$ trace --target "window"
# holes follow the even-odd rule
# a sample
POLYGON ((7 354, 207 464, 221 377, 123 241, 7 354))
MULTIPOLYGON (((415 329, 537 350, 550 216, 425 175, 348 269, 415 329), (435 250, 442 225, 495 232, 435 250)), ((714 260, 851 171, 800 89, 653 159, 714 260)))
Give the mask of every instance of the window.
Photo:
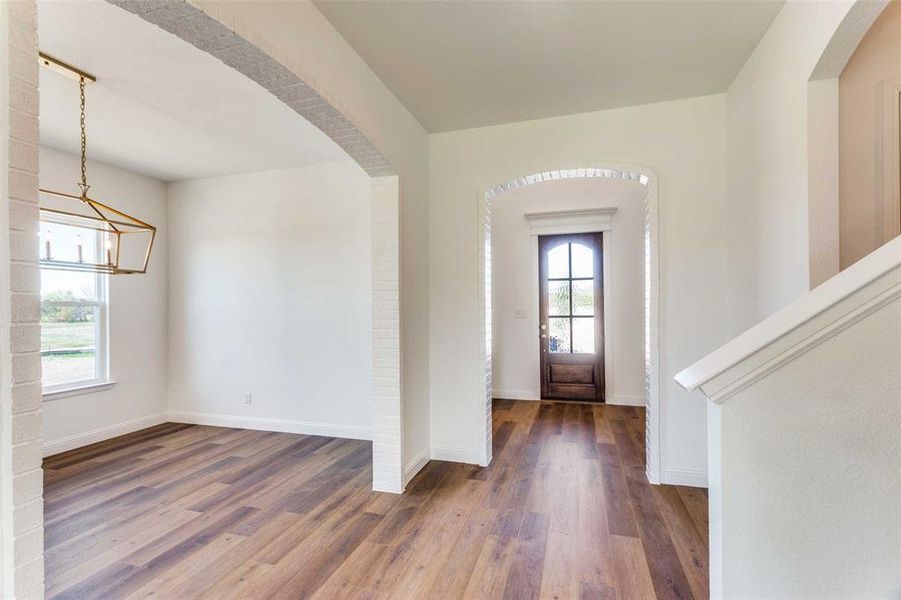
MULTIPOLYGON (((107 274, 66 271, 43 267, 41 271, 41 335, 42 379, 44 394, 108 381, 107 341, 108 337, 107 274)), ((94 262, 100 251, 102 233, 62 224, 55 223, 41 228, 41 258, 51 255, 61 260, 74 261, 81 259, 94 262)))
POLYGON ((555 247, 548 252, 548 278, 549 352, 554 353, 595 353, 595 295, 594 258, 592 249, 579 243, 565 243, 555 247))

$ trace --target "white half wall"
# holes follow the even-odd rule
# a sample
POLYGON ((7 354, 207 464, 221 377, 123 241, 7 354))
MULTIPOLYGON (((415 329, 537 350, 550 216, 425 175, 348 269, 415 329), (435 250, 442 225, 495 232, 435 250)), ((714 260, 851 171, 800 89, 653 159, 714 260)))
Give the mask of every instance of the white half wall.
MULTIPOLYGON (((168 229, 166 187, 162 182, 100 163, 88 161, 88 175, 94 197, 156 226, 158 230, 147 273, 143 275, 109 277, 109 338, 110 377, 116 383, 107 389, 55 398, 44 402, 44 455, 50 455, 163 422, 166 410, 167 352, 168 229)), ((40 151, 40 186, 53 189, 78 191, 75 183, 79 180, 79 157, 42 147, 40 151)))
POLYGON ((901 429, 901 368, 901 301, 897 300, 868 316, 717 407, 721 412, 721 474, 722 514, 720 518, 723 598, 889 598, 901 592, 901 429))
POLYGON ((484 383, 479 371, 479 207, 488 188, 538 172, 608 162, 641 165, 656 174, 659 182, 660 258, 660 315, 661 429, 661 464, 664 480, 690 479, 695 485, 706 478, 706 410, 703 395, 685 392, 670 380, 677 371, 729 339, 724 307, 725 247, 723 200, 725 193, 725 96, 717 95, 664 103, 432 135, 430 139, 430 248, 431 380, 432 449, 453 449, 454 456, 479 456, 479 433, 485 428, 484 383))
POLYGON ((516 189, 494 197, 491 202, 492 310, 492 376, 495 398, 540 399, 537 304, 538 300, 537 255, 526 213, 601 208, 616 208, 611 224, 612 230, 604 232, 605 291, 604 296, 607 352, 605 359, 607 402, 645 405, 644 307, 644 226, 646 187, 636 181, 600 178, 551 180, 516 189))
POLYGON ((371 372, 371 180, 356 164, 348 161, 297 168, 180 182, 169 185, 170 271, 169 330, 169 419, 174 421, 223 423, 234 426, 370 439, 372 423, 371 372))
POLYGON ((678 379, 689 388, 700 386, 710 398, 710 556, 711 596, 715 598, 895 598, 901 589, 901 422, 901 241, 895 239, 678 375, 678 379))

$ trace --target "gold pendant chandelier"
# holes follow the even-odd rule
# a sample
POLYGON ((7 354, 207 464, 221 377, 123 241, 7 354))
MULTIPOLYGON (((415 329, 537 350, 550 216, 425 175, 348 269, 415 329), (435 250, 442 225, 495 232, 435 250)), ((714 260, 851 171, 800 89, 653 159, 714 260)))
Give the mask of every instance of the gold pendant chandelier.
POLYGON ((142 274, 146 272, 156 233, 155 227, 96 200, 88 195, 86 163, 86 148, 85 89, 87 83, 97 81, 94 76, 43 53, 38 53, 41 65, 78 81, 80 94, 81 163, 81 179, 78 185, 80 192, 75 194, 40 188, 39 218, 41 229, 40 265, 44 268, 72 271, 83 271, 113 274, 142 274), (53 243, 55 232, 63 238, 63 243, 53 243))

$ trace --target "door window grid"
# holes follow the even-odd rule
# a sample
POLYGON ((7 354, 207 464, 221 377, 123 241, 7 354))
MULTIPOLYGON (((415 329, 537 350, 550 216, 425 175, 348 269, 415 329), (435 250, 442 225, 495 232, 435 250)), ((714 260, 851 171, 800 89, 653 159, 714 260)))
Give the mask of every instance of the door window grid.
MULTIPOLYGON (((594 353, 594 341, 593 328, 595 315, 594 310, 593 286, 587 286, 591 293, 590 314, 574 314, 573 295, 574 282, 593 282, 595 277, 574 277, 573 252, 573 246, 586 247, 577 243, 566 243, 552 249, 548 252, 549 262, 551 253, 560 248, 566 247, 566 277, 547 277, 548 287, 549 351, 553 353, 594 353), (550 298, 552 283, 565 283, 565 286, 556 286, 558 290, 565 290, 567 298, 563 303, 567 309, 566 314, 553 311, 561 306, 550 298), (585 321, 581 321, 577 328, 575 321, 589 319, 590 327, 584 327, 585 321), (576 331, 580 333, 578 343, 573 339, 573 335, 576 331)), ((589 266, 593 273, 593 252, 589 248, 587 257, 592 262, 589 266)))

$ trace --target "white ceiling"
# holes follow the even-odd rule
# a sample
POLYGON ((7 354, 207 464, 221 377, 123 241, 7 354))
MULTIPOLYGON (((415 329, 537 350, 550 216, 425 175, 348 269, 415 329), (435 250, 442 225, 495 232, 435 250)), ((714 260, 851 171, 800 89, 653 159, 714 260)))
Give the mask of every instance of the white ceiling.
MULTIPOLYGON (((170 181, 288 167, 335 160, 349 160, 348 155, 319 130, 264 89, 206 53, 138 17, 103 0, 39 1, 39 33, 41 50, 97 76, 98 82, 87 86, 88 154, 90 158, 165 181, 170 181)), ((42 67, 40 77, 40 143, 64 152, 79 152, 78 82, 42 67)))
POLYGON ((633 105, 722 92, 727 88, 782 6, 781 0, 631 1, 489 1, 447 0, 424 2, 373 0, 315 0, 315 4, 430 133, 633 105))

